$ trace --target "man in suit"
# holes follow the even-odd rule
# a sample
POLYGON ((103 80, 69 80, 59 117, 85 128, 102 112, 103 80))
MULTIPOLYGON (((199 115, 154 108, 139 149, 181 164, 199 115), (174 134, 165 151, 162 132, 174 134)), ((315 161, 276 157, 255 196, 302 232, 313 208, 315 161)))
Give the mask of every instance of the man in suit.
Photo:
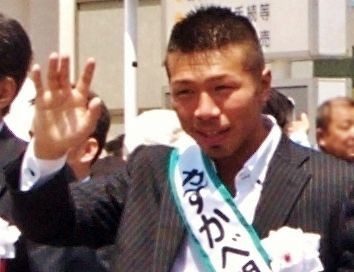
POLYGON ((291 99, 274 88, 271 87, 269 97, 263 109, 263 114, 268 114, 274 116, 278 124, 286 135, 292 140, 297 143, 307 147, 311 147, 308 137, 308 132, 310 124, 307 115, 304 113, 302 113, 299 119, 294 119, 295 113, 295 104, 291 100, 291 99))
MULTIPOLYGON (((4 122, 4 118, 9 111, 10 106, 21 88, 26 78, 32 58, 32 52, 30 40, 22 26, 15 20, 0 14, 0 169, 3 169, 8 163, 12 161, 23 153, 27 143, 16 137, 4 122)), ((28 262, 24 239, 20 238, 17 243, 16 252, 16 258, 7 260, 7 271, 29 271, 28 262)), ((0 186, 0 215, 4 218, 11 220, 9 213, 10 206, 9 203, 10 199, 6 195, 7 188, 5 182, 1 179, 0 186)))
POLYGON ((15 136, 7 127, 3 120, 5 116, 9 111, 10 105, 15 98, 23 84, 30 66, 32 55, 31 43, 25 31, 17 21, 0 14, 0 151, 0 167, 2 168, 9 162, 13 160, 24 151, 26 144, 15 136))
POLYGON ((354 162, 354 99, 349 97, 337 97, 328 100, 321 104, 317 109, 316 124, 316 135, 318 146, 322 151, 352 163, 354 162))
MULTIPOLYGON (((338 211, 349 187, 354 183, 354 169, 350 165, 292 142, 282 133, 278 125, 261 113, 271 84, 271 73, 265 66, 263 54, 254 28, 246 18, 236 15, 227 8, 210 7, 197 9, 174 26, 168 46, 165 63, 171 91, 171 104, 176 111, 183 128, 197 143, 172 149, 166 146, 141 146, 130 155, 126 167, 117 171, 116 176, 106 176, 84 186, 77 184, 69 186, 70 178, 64 165, 68 149, 82 141, 93 129, 92 125, 99 114, 99 99, 86 99, 94 71, 94 61, 89 59, 75 89, 71 89, 68 77, 69 59, 54 54, 49 58, 48 88, 43 86, 39 69, 34 68, 34 81, 38 90, 34 126, 39 131, 26 153, 21 171, 18 163, 9 166, 6 173, 7 181, 11 188, 16 220, 21 229, 34 240, 55 244, 84 244, 97 247, 115 242, 112 271, 269 271, 269 264, 278 260, 273 256, 269 256, 259 240, 283 226, 300 229, 305 232, 314 232, 320 235, 320 257, 326 271, 334 271, 340 268, 341 252, 336 246, 336 221, 334 216, 338 211)), ((292 263, 292 255, 285 251, 282 262, 292 263)), ((280 241, 289 251, 293 244, 280 241)), ((322 270, 316 259, 314 271, 322 270)))

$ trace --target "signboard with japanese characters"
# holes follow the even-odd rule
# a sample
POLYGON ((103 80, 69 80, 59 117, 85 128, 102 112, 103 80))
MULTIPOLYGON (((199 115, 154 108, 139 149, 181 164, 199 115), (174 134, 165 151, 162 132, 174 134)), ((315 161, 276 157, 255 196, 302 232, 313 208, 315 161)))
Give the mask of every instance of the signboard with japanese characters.
MULTIPOLYGON (((174 24, 179 20, 184 17, 187 12, 202 5, 217 5, 230 7, 233 11, 250 19, 258 31, 259 37, 261 43, 267 59, 307 59, 322 54, 321 50, 324 46, 319 43, 326 39, 322 38, 319 28, 323 22, 328 22, 328 18, 324 17, 323 14, 328 17, 323 9, 328 9, 345 10, 346 4, 346 0, 332 1, 330 7, 326 6, 322 7, 323 3, 318 0, 215 0, 164 0, 163 5, 166 31, 165 34, 167 39, 174 24)), ((330 20, 332 28, 336 28, 336 36, 343 35, 340 37, 341 44, 336 43, 332 49, 323 53, 327 54, 333 52, 337 55, 342 55, 346 54, 346 31, 339 29, 345 28, 346 14, 343 15, 337 28, 336 20, 330 20)), ((328 42, 325 47, 328 48, 328 42)))

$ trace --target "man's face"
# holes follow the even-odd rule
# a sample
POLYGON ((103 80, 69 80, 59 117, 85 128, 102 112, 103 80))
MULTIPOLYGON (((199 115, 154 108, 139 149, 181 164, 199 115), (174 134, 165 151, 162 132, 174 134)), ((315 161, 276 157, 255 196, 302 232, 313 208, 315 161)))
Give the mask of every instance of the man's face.
POLYGON ((267 97, 270 81, 270 72, 265 72, 261 75, 253 76, 251 72, 244 69, 243 62, 244 51, 242 47, 236 46, 230 46, 221 50, 210 50, 205 52, 189 53, 182 53, 178 52, 169 54, 167 60, 172 101, 171 102, 178 115, 183 129, 196 140, 206 154, 215 159, 222 159, 234 156, 246 155, 249 150, 255 150, 263 139, 261 135, 264 130, 261 115, 263 104, 267 97))
POLYGON ((331 109, 331 113, 329 125, 327 130, 317 130, 317 140, 320 147, 326 152, 342 159, 349 161, 354 162, 354 108, 349 106, 339 105, 332 105, 331 109))

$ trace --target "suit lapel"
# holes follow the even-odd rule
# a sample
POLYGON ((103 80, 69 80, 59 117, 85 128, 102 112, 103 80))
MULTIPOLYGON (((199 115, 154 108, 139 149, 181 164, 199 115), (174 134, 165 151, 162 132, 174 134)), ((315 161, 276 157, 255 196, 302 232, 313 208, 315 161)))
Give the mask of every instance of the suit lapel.
POLYGON ((278 229, 280 227, 286 224, 288 216, 296 202, 302 190, 310 178, 309 174, 305 172, 301 166, 308 158, 306 152, 301 151, 297 148, 294 148, 294 144, 290 142, 290 140, 283 136, 280 143, 270 164, 269 168, 262 192, 260 200, 258 204, 253 225, 257 231, 261 238, 267 236, 270 230, 278 229))
POLYGON ((14 160, 25 150, 26 143, 23 141, 17 138, 8 128, 5 124, 4 125, 0 132, 0 166, 2 169, 5 165, 14 160))
MULTIPOLYGON (((17 138, 8 128, 5 123, 3 127, 0 131, 0 170, 2 171, 3 168, 10 162, 15 160, 25 149, 26 143, 17 138)), ((4 178, 0 178, 0 198, 5 192, 5 183, 4 178)))
POLYGON ((160 272, 165 272, 171 271, 176 257, 180 250, 179 250, 182 243, 185 232, 183 225, 176 208, 166 182, 164 188, 163 197, 161 203, 160 217, 157 236, 156 246, 154 254, 154 267, 153 271, 160 272))

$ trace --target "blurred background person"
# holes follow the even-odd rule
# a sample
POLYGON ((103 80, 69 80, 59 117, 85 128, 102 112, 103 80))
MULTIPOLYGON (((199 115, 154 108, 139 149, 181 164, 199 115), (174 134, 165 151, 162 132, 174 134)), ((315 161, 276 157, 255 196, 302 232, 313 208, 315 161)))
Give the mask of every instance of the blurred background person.
POLYGON ((126 162, 123 156, 123 146, 125 134, 124 133, 119 135, 105 144, 104 149, 106 155, 97 159, 94 163, 91 168, 91 172, 93 176, 97 176, 108 175, 114 174, 117 170, 117 168, 122 167, 126 162))
POLYGON ((32 121, 34 115, 34 111, 33 102, 35 98, 35 89, 33 81, 27 76, 18 94, 15 98, 11 104, 8 114, 4 118, 4 120, 9 129, 19 138, 24 141, 29 142, 30 138, 29 131, 31 127, 32 121))
MULTIPOLYGON (((8 114, 11 104, 19 92, 24 82, 31 64, 32 58, 32 49, 30 40, 27 34, 19 22, 0 13, 0 168, 4 168, 8 163, 18 157, 25 149, 26 143, 17 137, 15 135, 4 122, 4 118, 8 114)), ((26 242, 21 235, 16 245, 15 258, 6 260, 5 269, 11 272, 17 271, 21 272, 30 271, 26 246, 26 242)), ((2 180, 0 186, 0 216, 11 222, 11 216, 9 208, 9 200, 6 195, 7 188, 2 180)), ((21 122, 21 116, 18 116, 18 122, 21 122)))
POLYGON ((323 151, 327 153, 349 162, 354 162, 354 102, 353 98, 345 97, 337 97, 326 101, 318 107, 316 121, 316 137, 319 148, 323 151))
POLYGON ((122 157, 123 155, 123 150, 124 140, 125 134, 123 133, 113 139, 107 142, 104 148, 107 154, 119 157, 122 157))
POLYGON ((272 115, 274 117, 284 133, 293 141, 299 144, 307 147, 311 147, 308 137, 308 133, 310 126, 307 114, 305 113, 301 113, 300 118, 296 119, 295 116, 295 105, 292 99, 286 96, 274 88, 271 88, 268 99, 263 109, 264 114, 272 115))

